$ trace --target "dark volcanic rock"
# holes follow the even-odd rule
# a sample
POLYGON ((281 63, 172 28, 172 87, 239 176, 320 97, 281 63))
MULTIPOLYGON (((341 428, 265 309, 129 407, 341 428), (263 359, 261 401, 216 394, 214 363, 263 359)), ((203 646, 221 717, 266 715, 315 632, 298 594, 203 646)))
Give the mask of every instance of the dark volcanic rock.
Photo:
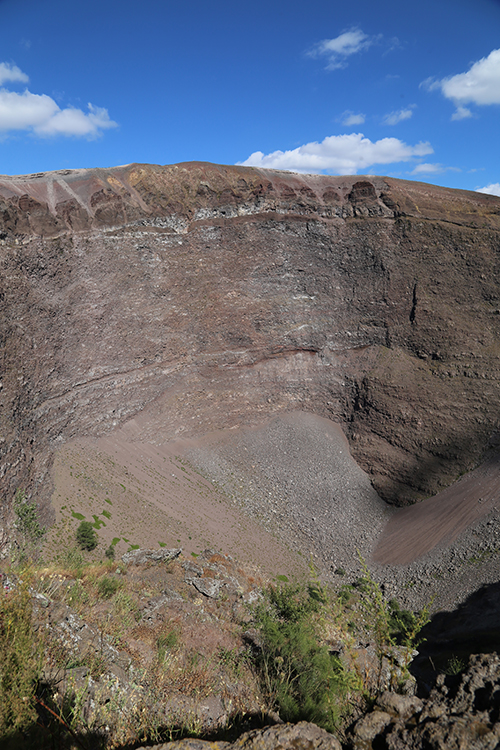
POLYGON ((500 400, 499 363, 500 317, 499 198, 379 177, 329 177, 190 163, 166 167, 142 165, 0 178, 0 283, 2 356, 0 402, 2 493, 7 502, 21 485, 45 503, 49 495, 48 470, 54 448, 75 435, 102 435, 154 402, 156 416, 176 435, 190 435, 246 421, 255 422, 281 410, 304 409, 343 423, 354 457, 370 472, 376 489, 389 501, 403 505, 438 491, 475 463, 497 439, 500 400))
POLYGON ((448 677, 442 674, 438 677, 436 684, 428 699, 423 700, 385 693, 377 700, 374 711, 366 715, 357 722, 353 730, 349 746, 355 750, 374 750, 381 747, 390 750, 459 750, 494 750, 500 746, 500 724, 499 719, 500 697, 500 661, 497 654, 472 656, 468 670, 462 675, 448 677))

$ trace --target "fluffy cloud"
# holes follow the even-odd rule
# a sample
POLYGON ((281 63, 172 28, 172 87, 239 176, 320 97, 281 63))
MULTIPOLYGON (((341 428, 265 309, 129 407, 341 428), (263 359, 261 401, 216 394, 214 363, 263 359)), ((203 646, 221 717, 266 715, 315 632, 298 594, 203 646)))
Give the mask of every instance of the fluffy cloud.
MULTIPOLYGON (((44 94, 33 94, 28 89, 20 93, 0 87, 0 133, 21 130, 31 131, 40 136, 71 136, 91 138, 97 137, 104 129, 116 127, 116 123, 111 120, 106 109, 92 106, 89 102, 87 112, 71 107, 61 109, 51 97, 44 94)), ((0 62, 0 83, 10 81, 26 82, 28 78, 19 68, 0 62)))
POLYGON ((396 125, 401 122, 411 118, 413 114, 413 110, 416 105, 411 105, 407 108, 392 112, 386 115, 383 119, 383 123, 387 125, 396 125))
POLYGON ((14 82, 18 82, 27 83, 29 79, 27 75, 22 72, 17 66, 6 63, 0 63, 0 85, 8 81, 14 82))
POLYGON ((467 72, 459 74, 439 80, 428 79, 421 84, 430 90, 440 89, 444 96, 455 103, 457 109, 452 119, 462 119, 472 116, 471 112, 464 105, 468 103, 483 105, 500 104, 500 49, 495 49, 488 56, 474 63, 467 72))
POLYGON ((337 37, 332 39, 326 39, 316 44, 308 54, 312 57, 326 57, 328 61, 327 66, 328 71, 346 67, 346 58, 364 50, 371 46, 375 41, 358 28, 353 28, 344 32, 337 37))
POLYGON ((259 151, 253 154, 240 165, 303 172, 320 173, 324 171, 342 175, 355 174, 369 166, 410 161, 415 157, 421 157, 434 152, 428 142, 420 142, 414 146, 410 146, 395 138, 386 138, 373 142, 360 133, 326 137, 321 143, 313 142, 288 151, 276 151, 266 155, 259 151))
POLYGON ((489 185, 482 188, 477 189, 476 192, 484 193, 486 194, 498 196, 500 197, 500 183, 493 183, 489 185))
POLYGON ((92 138, 98 136, 101 130, 116 127, 117 123, 110 120, 107 110, 104 108, 96 107, 88 102, 88 114, 79 109, 68 108, 58 111, 45 122, 39 125, 36 129, 37 134, 49 136, 56 135, 69 135, 92 138))
POLYGON ((342 120, 341 121, 344 126, 349 126, 360 125, 364 123, 366 118, 364 114, 356 114, 351 111, 345 111, 342 116, 342 120))

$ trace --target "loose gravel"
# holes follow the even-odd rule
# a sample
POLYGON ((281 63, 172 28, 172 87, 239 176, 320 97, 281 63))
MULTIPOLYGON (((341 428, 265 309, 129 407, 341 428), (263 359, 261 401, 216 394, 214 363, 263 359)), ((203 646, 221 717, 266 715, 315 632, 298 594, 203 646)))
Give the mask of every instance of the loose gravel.
MULTIPOLYGON (((339 425, 307 412, 294 412, 278 416, 262 427, 231 430, 206 437, 186 454, 190 462, 237 505, 285 543, 309 557, 323 578, 340 585, 354 582, 363 575, 363 560, 387 597, 397 597, 405 607, 417 609, 432 601, 432 609, 451 609, 481 585, 498 581, 500 562, 500 514, 493 505, 486 515, 477 520, 450 542, 445 534, 440 543, 415 560, 402 564, 381 564, 373 561, 373 554, 387 524, 400 510, 388 506, 375 492, 366 473, 360 469, 350 454, 348 444, 339 425)), ((407 525, 408 545, 411 541, 412 527, 407 525)), ((425 526, 419 525, 418 534, 425 533, 425 526)), ((429 523, 435 522, 431 512, 429 523)))

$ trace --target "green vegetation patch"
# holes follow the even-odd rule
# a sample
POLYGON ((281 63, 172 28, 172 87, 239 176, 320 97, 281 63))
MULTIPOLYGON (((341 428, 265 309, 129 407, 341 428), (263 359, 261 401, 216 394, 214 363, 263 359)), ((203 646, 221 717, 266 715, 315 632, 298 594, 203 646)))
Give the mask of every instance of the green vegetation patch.
POLYGON ((98 541, 96 532, 92 524, 88 521, 82 521, 79 526, 76 532, 76 540, 81 549, 92 551, 97 545, 98 541))
POLYGON ((9 592, 0 589, 0 652, 3 656, 0 660, 0 683, 1 689, 0 712, 0 735, 5 741, 26 729, 36 720, 35 703, 35 689, 41 670, 41 651, 36 640, 32 624, 32 606, 29 592, 23 587, 9 592))
POLYGON ((179 643, 179 635, 177 631, 173 629, 168 628, 159 633, 156 641, 156 645, 159 663, 163 663, 168 652, 176 648, 179 643))
POLYGON ((24 490, 18 490, 15 497, 14 504, 14 510, 16 518, 15 524, 20 540, 20 546, 23 553, 30 552, 40 540, 44 537, 46 530, 39 522, 38 510, 35 501, 28 502, 24 490))
POLYGON ((286 583, 282 586, 268 588, 263 602, 256 607, 255 618, 262 644, 261 651, 256 657, 256 665, 262 681, 262 686, 268 699, 279 711, 280 716, 284 721, 295 722, 304 720, 316 723, 329 731, 334 731, 340 726, 342 715, 347 711, 347 699, 356 679, 353 674, 346 670, 338 657, 330 652, 326 644, 321 644, 317 631, 317 620, 323 605, 321 592, 318 588, 286 583))
POLYGON ((95 529, 99 530, 101 527, 105 527, 106 523, 102 520, 100 519, 98 515, 94 514, 93 513, 94 522, 92 525, 95 529))
POLYGON ((97 585, 98 592, 100 597, 104 599, 111 599, 123 585, 123 582, 114 577, 106 576, 99 579, 97 585))

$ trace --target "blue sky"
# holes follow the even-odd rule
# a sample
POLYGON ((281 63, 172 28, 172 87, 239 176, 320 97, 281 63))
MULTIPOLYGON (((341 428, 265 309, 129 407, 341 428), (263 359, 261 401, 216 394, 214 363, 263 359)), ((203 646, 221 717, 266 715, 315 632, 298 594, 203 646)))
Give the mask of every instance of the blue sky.
POLYGON ((0 0, 0 174, 23 174, 58 169, 121 165, 133 162, 165 164, 196 160, 227 164, 237 163, 328 174, 380 174, 500 194, 500 0, 422 0, 418 3, 320 0, 254 0, 250 2, 192 0, 184 5, 162 0, 0 0))

